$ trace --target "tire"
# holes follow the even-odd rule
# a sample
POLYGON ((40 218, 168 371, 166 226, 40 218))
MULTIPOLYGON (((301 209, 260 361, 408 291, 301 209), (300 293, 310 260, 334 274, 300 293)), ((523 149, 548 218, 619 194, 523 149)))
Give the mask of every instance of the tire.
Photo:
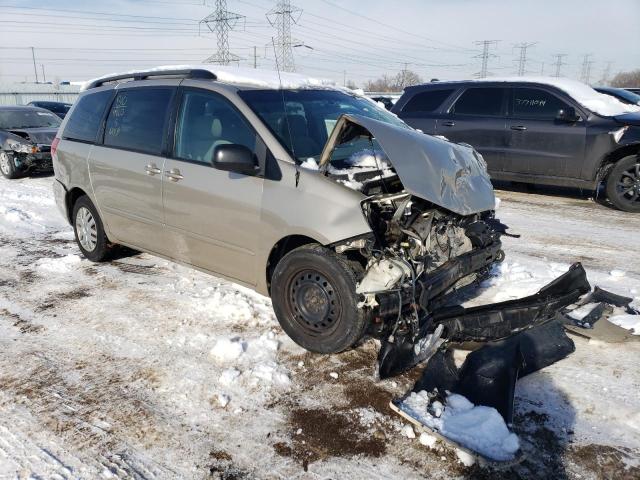
POLYGON ((640 213, 640 155, 631 155, 618 161, 608 175, 606 185, 606 193, 609 200, 615 207, 621 210, 629 212, 640 213))
POLYGON ((90 200, 87 196, 80 196, 73 206, 72 221, 76 241, 83 255, 88 259, 94 262, 101 262, 107 259, 113 248, 106 236, 102 222, 96 209, 90 200))
POLYGON ((271 284, 271 295, 274 311, 282 328, 295 343, 310 351, 320 353, 337 353, 353 347, 364 335, 369 320, 363 309, 357 307, 358 297, 356 293, 356 285, 363 271, 362 267, 317 244, 301 246, 286 254, 275 267, 271 284))
POLYGON ((10 179, 15 179, 21 177, 21 172, 16 168, 14 160, 13 155, 8 153, 4 151, 0 151, 0 172, 5 178, 10 179))

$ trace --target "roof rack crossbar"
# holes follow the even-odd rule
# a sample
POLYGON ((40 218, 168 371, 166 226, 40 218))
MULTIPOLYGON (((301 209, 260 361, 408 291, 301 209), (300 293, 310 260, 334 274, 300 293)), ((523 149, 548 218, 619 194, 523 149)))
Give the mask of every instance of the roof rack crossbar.
POLYGON ((149 77, 160 76, 184 76, 185 78, 198 79, 216 80, 217 76, 211 71, 203 69, 177 69, 175 70, 162 70, 144 71, 126 74, 115 75, 98 79, 93 81, 87 86, 87 90, 90 89, 99 87, 106 83, 126 79, 133 79, 134 81, 148 79, 149 77))

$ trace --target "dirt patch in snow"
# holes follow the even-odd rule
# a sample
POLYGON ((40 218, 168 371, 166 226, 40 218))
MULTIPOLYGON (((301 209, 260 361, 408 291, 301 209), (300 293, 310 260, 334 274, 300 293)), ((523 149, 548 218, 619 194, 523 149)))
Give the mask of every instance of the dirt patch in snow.
POLYGON ((386 443, 383 438, 373 435, 361 425, 358 419, 346 413, 325 409, 295 408, 290 412, 289 423, 293 432, 291 444, 276 443, 273 448, 280 456, 290 456, 301 462, 304 468, 310 463, 324 458, 337 456, 348 457, 361 455, 372 457, 381 457, 386 451, 386 443))
POLYGON ((568 453, 568 457, 572 460, 596 475, 597 478, 622 480, 637 480, 640 476, 640 466, 627 464, 635 459, 636 463, 640 455, 640 451, 621 447, 615 447, 603 445, 589 445, 585 446, 577 446, 571 447, 568 453))

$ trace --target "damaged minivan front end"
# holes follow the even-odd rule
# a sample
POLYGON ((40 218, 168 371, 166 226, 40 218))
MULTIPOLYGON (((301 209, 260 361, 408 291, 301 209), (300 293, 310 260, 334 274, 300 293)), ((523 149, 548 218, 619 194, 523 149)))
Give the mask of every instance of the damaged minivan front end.
POLYGON ((504 259, 500 237, 506 233, 506 227, 494 217, 495 196, 483 159, 473 148, 423 134, 414 130, 355 115, 343 115, 338 120, 320 158, 319 167, 324 174, 348 187, 360 190, 366 197, 360 205, 372 231, 369 235, 334 245, 337 254, 358 255, 366 264, 366 270, 356 289, 360 308, 367 310, 372 321, 372 333, 382 338, 404 338, 415 345, 425 321, 459 289, 478 282, 487 276, 493 264, 504 259))

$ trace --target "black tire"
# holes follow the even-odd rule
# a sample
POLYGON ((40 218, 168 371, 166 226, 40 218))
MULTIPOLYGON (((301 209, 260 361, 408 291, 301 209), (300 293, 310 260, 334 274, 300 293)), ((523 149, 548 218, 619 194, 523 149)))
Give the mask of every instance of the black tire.
POLYGON ((368 318, 364 311, 357 306, 358 296, 355 291, 357 283, 363 271, 360 265, 349 261, 328 249, 316 244, 301 246, 289 252, 279 261, 274 270, 271 285, 271 296, 274 310, 281 326, 293 341, 309 351, 320 353, 336 353, 351 348, 363 337, 368 323, 368 318))
POLYGON ((82 196, 78 198, 73 206, 72 221, 76 242, 82 253, 86 258, 94 262, 101 262, 107 259, 112 251, 113 247, 107 239, 102 222, 96 208, 87 196, 82 196), (94 223, 87 222, 88 228, 84 229, 82 220, 88 211, 94 223), (91 249, 83 239, 89 232, 95 244, 91 249))
POLYGON ((621 210, 629 212, 640 213, 640 155, 632 155, 623 158, 617 162, 608 175, 606 185, 606 193, 609 200, 615 207, 621 210))
POLYGON ((5 178, 10 179, 14 179, 18 178, 23 174, 16 168, 12 153, 4 151, 0 151, 0 172, 5 178))

